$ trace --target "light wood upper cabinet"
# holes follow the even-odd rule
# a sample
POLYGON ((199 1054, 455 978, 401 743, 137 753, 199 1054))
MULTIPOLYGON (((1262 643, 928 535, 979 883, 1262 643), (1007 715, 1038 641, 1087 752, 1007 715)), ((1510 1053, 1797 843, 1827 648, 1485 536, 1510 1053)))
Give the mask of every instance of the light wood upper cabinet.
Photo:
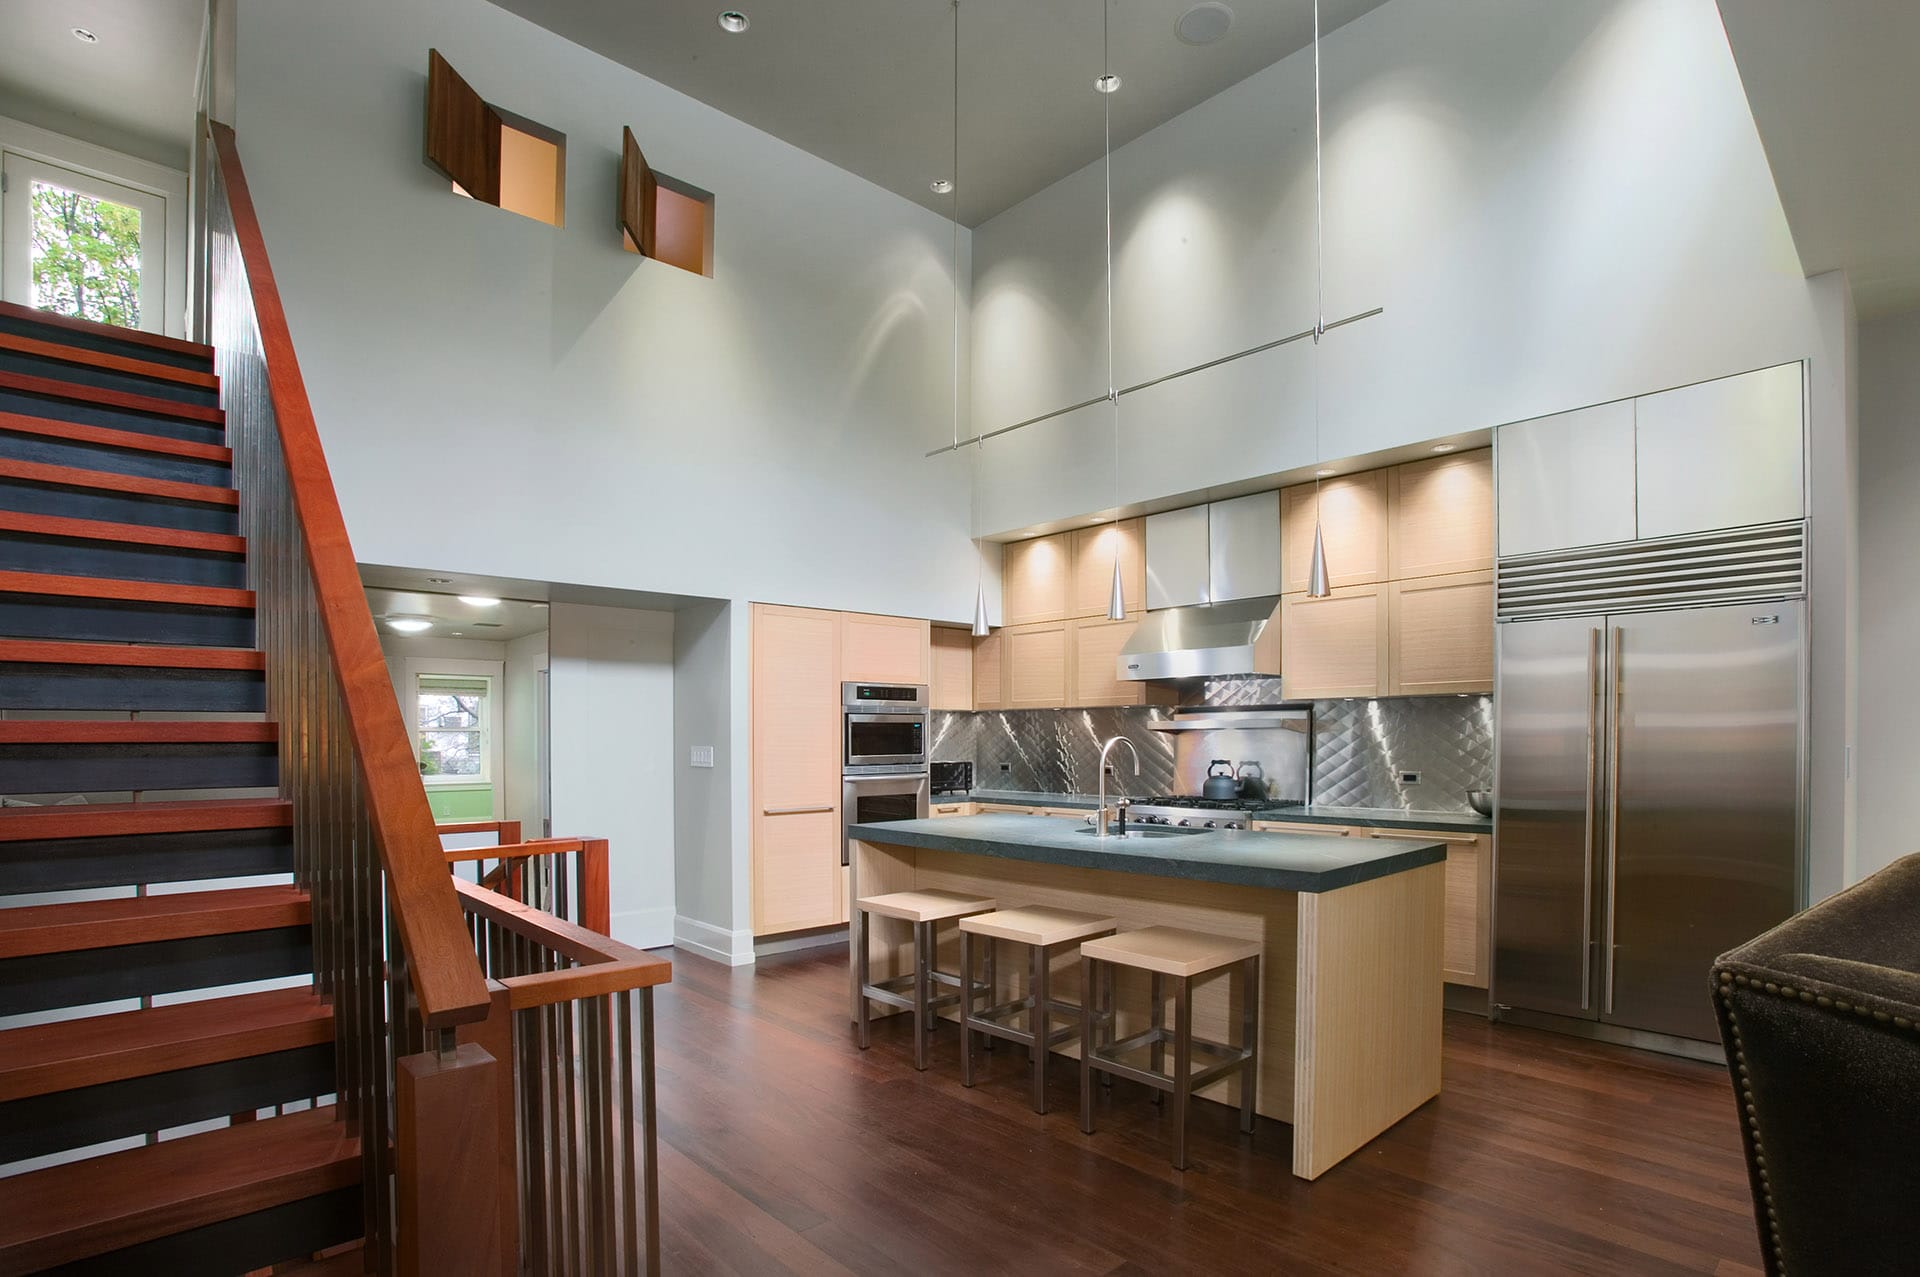
POLYGON ((1133 519, 1075 530, 1071 534, 1071 568, 1072 572, 1071 615, 1079 617, 1098 617, 1106 615, 1109 605, 1115 554, 1119 555, 1125 611, 1130 615, 1144 609, 1145 587, 1144 519, 1133 519))
POLYGON ((1063 533, 1007 544, 1004 548, 1003 571, 1003 600, 1004 622, 1008 627, 1063 620, 1072 615, 1072 533, 1063 533))
MULTIPOLYGON (((1318 508, 1331 585, 1337 587, 1377 583, 1389 578, 1389 529, 1388 506, 1389 470, 1376 470, 1322 480, 1319 486, 1318 508)), ((1281 490, 1282 590, 1288 594, 1307 590, 1315 523, 1315 484, 1303 484, 1281 490)))
POLYGON ((932 710, 965 711, 974 709, 973 668, 973 639, 969 630, 945 626, 933 626, 930 633, 930 706, 932 710))
POLYGON ((1062 622, 1008 628, 1004 630, 1007 692, 1006 707, 1011 709, 1058 708, 1068 705, 1069 680, 1068 676, 1070 623, 1062 622))
POLYGON ((1390 695, 1492 692, 1494 677, 1494 587, 1492 570, 1397 581, 1390 586, 1390 695))
POLYGON ((1077 620, 1073 626, 1071 706, 1133 706, 1149 703, 1149 690, 1159 690, 1148 683, 1118 678, 1118 660, 1121 649, 1137 627, 1138 621, 1132 618, 1118 622, 1107 620, 1077 620))
POLYGON ((928 682, 929 623, 924 620, 878 615, 847 613, 842 615, 842 651, 839 681, 853 681, 916 684, 928 682))
POLYGON ((1494 505, 1492 449, 1478 449, 1399 465, 1388 469, 1389 579, 1400 580, 1488 569, 1494 565, 1494 505))
POLYGON ((1281 608, 1282 628, 1281 657, 1285 694, 1290 699, 1334 698, 1384 695, 1389 682, 1388 589, 1377 584, 1336 589, 1328 598, 1313 598, 1301 593, 1283 597, 1281 608))
POLYGON ((1004 630, 995 630, 987 635, 973 640, 972 667, 973 708, 977 710, 1002 709, 1007 706, 1006 667, 1006 642, 1004 630))
POLYGON ((841 617, 833 612, 755 604, 752 615, 751 702, 753 905, 755 932, 761 934, 832 924, 839 919, 840 695, 841 617))

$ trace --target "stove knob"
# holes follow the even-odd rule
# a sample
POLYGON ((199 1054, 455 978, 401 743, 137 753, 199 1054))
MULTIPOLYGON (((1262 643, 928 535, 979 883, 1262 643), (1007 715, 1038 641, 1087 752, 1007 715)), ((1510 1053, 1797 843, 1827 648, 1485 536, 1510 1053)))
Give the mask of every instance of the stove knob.
POLYGON ((1187 819, 1182 819, 1177 822, 1178 827, 1190 827, 1191 821, 1187 819))
POLYGON ((1218 822, 1214 820, 1207 820, 1205 823, 1205 827, 1210 829, 1218 827, 1218 822))

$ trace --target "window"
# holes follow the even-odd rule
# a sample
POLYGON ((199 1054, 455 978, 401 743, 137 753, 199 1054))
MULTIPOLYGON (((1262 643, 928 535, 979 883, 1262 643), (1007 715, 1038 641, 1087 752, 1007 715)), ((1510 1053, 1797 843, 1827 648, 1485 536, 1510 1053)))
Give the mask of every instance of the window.
POLYGON ((565 224, 565 135, 486 102, 434 49, 429 51, 426 161, 449 180, 453 192, 557 227, 565 224))
POLYGON ((165 197, 10 152, 0 159, 6 190, 0 205, 0 280, 6 300, 97 322, 158 332, 164 327, 165 197))
POLYGON ((417 754, 421 775, 429 783, 477 784, 490 782, 493 738, 492 679, 486 676, 421 674, 416 679, 416 714, 417 754))
POLYGON ((625 249, 709 278, 713 275, 714 196, 706 191, 651 169, 630 128, 623 129, 622 155, 619 180, 620 218, 625 249))

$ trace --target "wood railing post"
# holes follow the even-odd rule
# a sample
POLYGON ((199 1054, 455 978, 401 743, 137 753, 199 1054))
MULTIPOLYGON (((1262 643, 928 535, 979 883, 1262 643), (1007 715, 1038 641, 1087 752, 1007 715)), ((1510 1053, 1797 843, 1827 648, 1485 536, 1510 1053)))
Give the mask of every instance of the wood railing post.
POLYGON ((397 1267, 400 1277, 426 1277, 453 1273, 510 1276, 517 1270, 517 1253, 507 1239, 517 1234, 517 1204, 509 1217, 496 1207, 505 1138, 501 1126, 501 1074, 511 1090, 511 1054, 504 1063, 476 1042, 465 1042, 445 1051, 406 1056, 396 1061, 395 1171, 397 1267))
POLYGON ((519 1249, 520 1205, 517 1136, 517 1091, 514 1071, 518 1057, 514 1049, 513 1013, 508 988, 498 980, 488 980, 492 1008, 486 1020, 459 1028, 456 1040, 482 1047, 496 1060, 494 1098, 499 1124, 498 1194, 496 1212, 503 1222, 502 1248, 516 1266, 519 1249))
POLYGON ((587 839, 582 841, 582 885, 580 905, 580 917, 582 925, 603 935, 610 935, 610 886, 609 841, 605 839, 587 839))

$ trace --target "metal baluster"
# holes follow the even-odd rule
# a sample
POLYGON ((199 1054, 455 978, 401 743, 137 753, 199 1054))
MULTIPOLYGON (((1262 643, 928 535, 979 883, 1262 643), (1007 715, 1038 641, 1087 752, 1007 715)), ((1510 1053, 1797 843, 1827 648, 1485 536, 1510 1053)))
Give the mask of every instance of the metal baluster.
POLYGON ((656 1107, 653 988, 646 987, 637 991, 640 1007, 640 1086, 641 1122, 643 1134, 641 1195, 645 1211, 645 1272, 657 1275, 660 1265, 660 1245, 658 1211, 658 1176, 656 1130, 656 1107))

